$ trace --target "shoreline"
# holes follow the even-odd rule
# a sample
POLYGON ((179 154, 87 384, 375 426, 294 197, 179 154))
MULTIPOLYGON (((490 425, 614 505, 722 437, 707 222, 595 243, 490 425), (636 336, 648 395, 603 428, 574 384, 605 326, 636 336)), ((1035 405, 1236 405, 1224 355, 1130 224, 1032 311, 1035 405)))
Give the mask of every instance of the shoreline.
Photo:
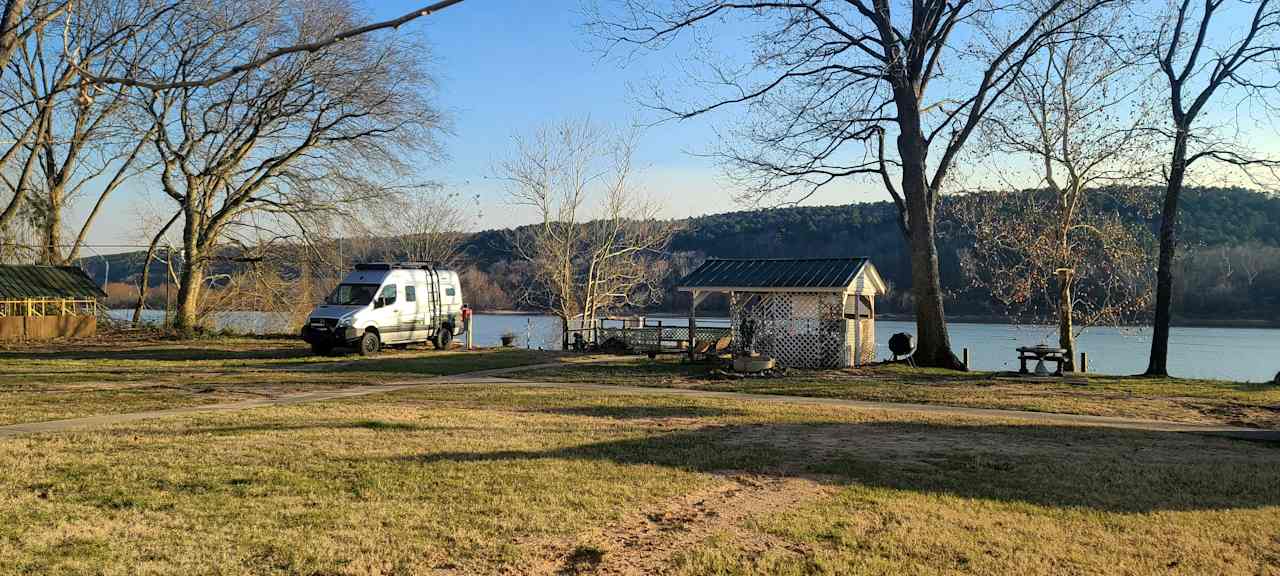
MULTIPOLYGON (((1201 328, 1231 328, 1280 329, 1280 320, 1244 319, 1179 318, 1170 323, 1172 327, 1201 328)), ((1043 324, 1031 322, 1018 322, 1005 317, 976 315, 950 315, 946 318, 948 323, 995 325, 1050 326, 1053 324, 1043 324)), ((487 310, 475 309, 475 313, 499 316, 542 316, 548 314, 538 311, 512 310, 487 310)), ((877 319, 890 321, 913 322, 916 317, 908 314, 882 313, 877 315, 877 319)), ((686 316, 676 312, 660 311, 636 315, 651 318, 686 318, 686 316)), ((1151 324, 1134 324, 1118 326, 1122 328, 1148 328, 1151 324)), ((700 318, 722 318, 727 316, 713 315, 700 316, 700 318)))

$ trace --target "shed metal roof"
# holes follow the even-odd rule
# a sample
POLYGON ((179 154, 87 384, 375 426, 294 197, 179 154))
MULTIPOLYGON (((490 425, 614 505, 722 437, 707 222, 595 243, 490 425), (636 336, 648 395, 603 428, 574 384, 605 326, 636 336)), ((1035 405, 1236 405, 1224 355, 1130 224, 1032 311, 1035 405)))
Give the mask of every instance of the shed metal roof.
POLYGON ((56 298, 79 299, 92 299, 107 297, 103 290, 79 268, 71 266, 0 265, 0 300, 56 298))
POLYGON ((824 290, 842 290, 851 286, 857 277, 868 265, 868 258, 815 258, 811 259, 710 259, 678 283, 679 289, 685 291, 697 289, 791 289, 811 291, 824 290))

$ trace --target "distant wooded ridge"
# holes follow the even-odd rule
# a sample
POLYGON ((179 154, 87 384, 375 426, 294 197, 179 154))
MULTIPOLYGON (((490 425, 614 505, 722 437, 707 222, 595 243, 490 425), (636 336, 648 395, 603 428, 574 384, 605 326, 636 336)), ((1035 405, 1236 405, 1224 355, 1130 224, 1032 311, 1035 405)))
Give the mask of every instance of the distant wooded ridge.
MULTIPOLYGON (((897 210, 890 201, 843 205, 755 209, 690 218, 672 240, 665 296, 657 310, 678 311, 687 306, 687 300, 673 289, 678 278, 706 258, 765 257, 769 258, 869 256, 894 290, 878 304, 883 312, 910 313, 910 268, 905 241, 897 223, 897 210)), ((1182 319, 1280 323, 1280 196, 1238 188, 1188 188, 1183 199, 1180 236, 1188 251, 1181 260, 1174 311, 1182 319)), ((520 308, 519 295, 527 280, 526 269, 511 253, 508 230, 488 230, 465 235, 456 268, 470 272, 469 298, 480 309, 520 308)), ((946 205, 959 197, 943 197, 938 240, 942 281, 948 293, 947 313, 953 316, 1001 317, 1006 313, 1001 306, 981 291, 968 288, 958 253, 968 242, 947 218, 946 205)), ((144 252, 109 255, 111 282, 136 282, 144 252)), ((1113 209, 1132 223, 1155 228, 1155 216, 1126 208, 1113 209)), ((86 258, 83 266, 101 282, 105 268, 100 259, 86 258)), ((155 283, 163 282, 163 272, 153 268, 155 283)), ((229 261, 220 266, 225 272, 237 265, 229 261)), ((715 303, 704 309, 715 311, 715 303)))

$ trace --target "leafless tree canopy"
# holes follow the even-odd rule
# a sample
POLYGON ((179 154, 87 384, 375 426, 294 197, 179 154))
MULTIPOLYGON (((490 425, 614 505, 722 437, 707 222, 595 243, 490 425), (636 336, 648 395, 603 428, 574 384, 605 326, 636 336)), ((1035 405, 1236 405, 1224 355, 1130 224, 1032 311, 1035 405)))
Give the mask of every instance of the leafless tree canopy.
POLYGON ((147 53, 150 34, 143 24, 155 15, 146 2, 87 0, 68 5, 59 16, 31 32, 16 46, 0 88, 0 100, 4 104, 4 134, 20 151, 8 167, 24 166, 8 184, 10 206, 22 206, 21 214, 38 236, 39 251, 31 259, 51 264, 63 264, 75 260, 106 199, 138 168, 139 153, 150 136, 128 114, 129 93, 106 91, 84 82, 76 68, 122 73, 136 66, 147 53), (93 192, 92 209, 78 228, 69 230, 64 215, 76 201, 93 192), (102 179, 94 186, 86 186, 96 179, 102 179))
POLYGON ((387 261, 422 261, 454 264, 461 255, 461 245, 467 231, 474 222, 478 211, 478 199, 462 197, 459 193, 448 191, 438 184, 425 184, 392 191, 370 203, 362 218, 358 218, 353 231, 357 236, 367 238, 373 244, 370 251, 387 261))
MULTIPOLYGON (((193 326, 205 269, 225 240, 256 246, 281 238, 305 241, 331 217, 387 190, 381 180, 404 172, 400 154, 428 147, 441 118, 423 99, 431 85, 418 57, 422 50, 396 37, 361 36, 314 53, 302 52, 282 56, 218 85, 142 90, 145 110, 155 133, 151 150, 159 164, 160 189, 183 210, 184 275, 179 297, 179 328, 193 326)), ((220 63, 252 60, 284 46, 326 36, 359 23, 352 3, 345 0, 301 0, 271 12, 278 2, 212 2, 186 6, 167 17, 151 69, 166 71, 163 77, 179 85, 220 67, 220 63), (263 15, 248 26, 236 17, 246 9, 263 15)))
POLYGON ((654 263, 665 251, 676 228, 672 223, 659 219, 660 206, 636 188, 633 160, 633 140, 585 121, 566 121, 539 129, 531 135, 516 138, 515 149, 499 168, 513 203, 535 211, 536 224, 516 230, 513 244, 520 257, 532 264, 533 286, 525 298, 528 302, 565 320, 580 320, 587 323, 614 310, 647 305, 660 296, 661 267, 654 263))
POLYGON ((1148 231, 1128 224, 1118 211, 1143 212, 1148 200, 1142 189, 1128 185, 1146 178, 1154 166, 1149 150, 1155 142, 1152 109, 1141 96, 1148 76, 1131 55, 1115 46, 1123 31, 1113 10, 1102 9, 1065 27, 1061 38, 1030 59, 1008 91, 1006 99, 988 114, 980 129, 985 150, 999 152, 996 162, 1029 162, 1038 176, 1035 190, 971 195, 954 203, 956 220, 973 246, 962 254, 962 264, 972 287, 987 292, 1016 316, 1041 321, 1053 319, 1059 328, 1059 347, 1068 351, 1064 369, 1073 369, 1077 331, 1089 325, 1131 322, 1145 312, 1150 300, 1148 231))

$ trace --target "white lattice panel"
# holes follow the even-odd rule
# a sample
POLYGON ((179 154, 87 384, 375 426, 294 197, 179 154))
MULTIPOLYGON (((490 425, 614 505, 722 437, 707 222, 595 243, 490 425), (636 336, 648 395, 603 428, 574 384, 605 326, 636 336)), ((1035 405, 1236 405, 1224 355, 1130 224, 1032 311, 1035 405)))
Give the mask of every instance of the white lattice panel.
POLYGON ((849 365, 848 347, 853 341, 843 314, 842 297, 836 294, 763 293, 745 294, 739 293, 731 297, 731 317, 734 333, 734 349, 739 352, 753 351, 775 358, 781 365, 793 367, 839 367, 849 365))

